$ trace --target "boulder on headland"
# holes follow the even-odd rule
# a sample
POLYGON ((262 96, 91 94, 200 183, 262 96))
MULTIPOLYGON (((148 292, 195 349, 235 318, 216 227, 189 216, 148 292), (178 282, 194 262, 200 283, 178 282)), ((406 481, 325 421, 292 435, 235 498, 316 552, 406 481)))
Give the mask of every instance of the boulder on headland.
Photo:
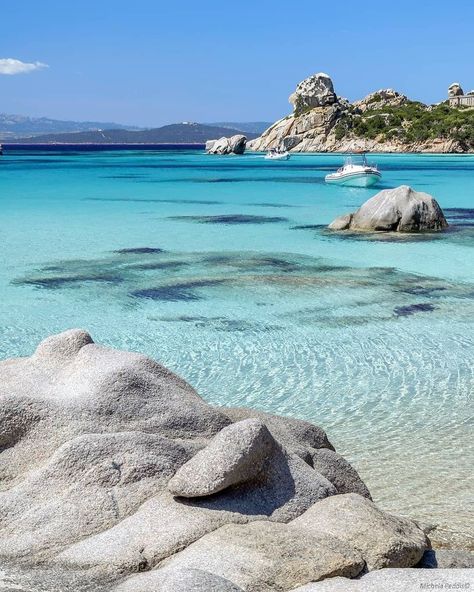
POLYGON ((346 214, 335 219, 328 227, 332 230, 381 231, 408 232, 442 230, 448 226, 446 219, 438 203, 431 195, 413 190, 410 186, 403 185, 393 189, 383 190, 367 201, 354 213, 346 214))
POLYGON ((448 97, 450 98, 464 95, 464 92, 459 82, 453 82, 448 88, 448 97))
POLYGON ((289 101, 293 106, 296 114, 306 109, 331 105, 335 103, 337 99, 331 78, 326 73, 318 73, 307 78, 298 84, 294 93, 289 97, 289 101))
POLYGON ((212 589, 224 592, 290 590, 307 583, 333 576, 356 577, 365 567, 415 566, 430 543, 417 523, 389 515, 375 506, 364 483, 348 462, 334 451, 323 430, 309 423, 251 410, 210 407, 186 382, 153 360, 135 353, 117 351, 96 345, 86 331, 71 330, 44 340, 31 357, 0 361, 0 559, 8 568, 8 586, 23 590, 54 589, 69 592, 122 590, 127 592, 161 590, 207 592, 212 589))
POLYGON ((221 155, 230 154, 243 154, 245 151, 247 139, 244 135, 238 134, 228 138, 224 137, 216 140, 208 140, 206 143, 206 152, 209 154, 217 154, 221 155))
POLYGON ((389 107, 398 107, 408 102, 407 96, 392 89, 381 89, 370 94, 360 101, 356 101, 352 104, 357 110, 363 113, 369 110, 381 109, 389 107))

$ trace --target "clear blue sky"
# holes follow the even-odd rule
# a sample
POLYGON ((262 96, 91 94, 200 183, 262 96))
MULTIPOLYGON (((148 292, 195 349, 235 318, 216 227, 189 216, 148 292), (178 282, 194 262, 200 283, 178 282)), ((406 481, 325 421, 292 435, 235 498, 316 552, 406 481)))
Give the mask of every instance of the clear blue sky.
POLYGON ((470 0, 444 1, 401 0, 397 1, 287 0, 166 0, 83 0, 76 2, 65 0, 1 0, 0 58, 11 58, 30 63, 41 62, 49 67, 15 75, 0 75, 0 112, 17 113, 65 119, 111 121, 148 126, 186 120, 197 121, 233 120, 237 121, 274 120, 291 111, 286 99, 299 81, 312 73, 323 71, 332 76, 337 93, 353 100, 381 87, 392 87, 420 100, 434 102, 444 98, 448 84, 459 80, 467 91, 474 87, 474 2, 470 0))

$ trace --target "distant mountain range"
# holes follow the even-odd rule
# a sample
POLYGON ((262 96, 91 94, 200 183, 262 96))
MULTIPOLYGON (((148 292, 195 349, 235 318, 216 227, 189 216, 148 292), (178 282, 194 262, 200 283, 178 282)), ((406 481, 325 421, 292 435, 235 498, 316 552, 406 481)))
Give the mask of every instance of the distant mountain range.
MULTIPOLYGON (((138 130, 114 129, 106 129, 65 133, 56 133, 9 139, 7 143, 15 143, 19 144, 30 143, 85 143, 102 144, 109 143, 140 144, 144 143, 153 144, 168 143, 172 144, 187 143, 193 143, 204 144, 207 140, 244 133, 241 130, 225 127, 195 123, 182 123, 167 125, 159 128, 138 130)), ((248 139, 258 138, 258 133, 244 132, 248 139)))
POLYGON ((80 132, 101 129, 120 129, 137 130, 141 128, 131 126, 127 126, 110 122, 92 122, 88 121, 84 122, 55 120, 44 117, 36 118, 20 115, 15 115, 0 113, 0 139, 4 141, 24 136, 30 136, 55 133, 80 132))
MULTIPOLYGON (((150 129, 108 122, 100 122, 88 121, 82 122, 57 120, 44 117, 37 118, 19 115, 0 113, 0 141, 8 142, 27 137, 31 141, 60 142, 81 142, 98 141, 104 135, 108 137, 112 131, 119 130, 127 132, 134 132, 145 133, 145 140, 132 136, 129 140, 139 142, 145 141, 152 142, 158 130, 163 130, 158 134, 160 138, 167 134, 171 134, 170 138, 173 138, 175 133, 181 137, 181 131, 186 132, 182 136, 182 141, 191 142, 197 141, 201 142, 204 135, 232 135, 232 133, 245 133, 249 138, 258 136, 271 124, 267 122, 224 122, 197 124, 191 123, 178 124, 150 129), (74 139, 71 135, 68 139, 56 136, 64 134, 75 134, 74 139), (217 128, 224 131, 217 132, 203 129, 207 127, 217 128), (198 128, 203 128, 201 136, 198 128), (181 130, 180 125, 187 125, 181 130), (88 133, 94 134, 89 138, 88 133), (78 135, 85 132, 85 136, 78 135)), ((113 133, 109 141, 126 141, 117 138, 113 133)))

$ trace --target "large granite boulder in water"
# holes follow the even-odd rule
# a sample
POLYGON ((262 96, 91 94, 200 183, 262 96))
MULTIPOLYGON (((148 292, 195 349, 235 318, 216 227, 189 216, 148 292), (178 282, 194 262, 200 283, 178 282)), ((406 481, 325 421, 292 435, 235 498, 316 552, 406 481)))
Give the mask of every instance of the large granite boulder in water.
POLYGON ((228 138, 224 137, 216 140, 210 140, 206 142, 206 153, 223 155, 228 154, 243 154, 245 151, 247 139, 244 135, 238 134, 228 138))
POLYGON ((440 230, 446 228, 448 224, 438 203, 431 195, 413 190, 410 186, 403 185, 393 189, 383 190, 367 201, 356 212, 338 217, 328 226, 331 230, 385 231, 410 232, 434 230, 440 230))
POLYGON ((368 564, 378 568, 382 552, 390 559, 386 565, 414 565, 430 543, 414 522, 399 521, 370 505, 368 490, 348 462, 335 453, 323 430, 309 423, 249 410, 212 408, 186 382, 156 362, 141 355, 97 346, 86 331, 73 330, 45 339, 31 357, 0 361, 0 559, 6 571, 0 571, 0 587, 23 590, 104 591, 120 585, 122 590, 255 590, 289 590, 301 584, 334 575, 354 577, 368 564), (355 508, 343 509, 343 492, 361 493, 355 508), (319 507, 328 498, 340 498, 342 503, 319 507), (396 562, 391 561, 393 548, 398 549, 396 562), (139 571, 149 572, 142 576, 128 577, 139 571), (366 551, 374 543, 373 554, 366 551))

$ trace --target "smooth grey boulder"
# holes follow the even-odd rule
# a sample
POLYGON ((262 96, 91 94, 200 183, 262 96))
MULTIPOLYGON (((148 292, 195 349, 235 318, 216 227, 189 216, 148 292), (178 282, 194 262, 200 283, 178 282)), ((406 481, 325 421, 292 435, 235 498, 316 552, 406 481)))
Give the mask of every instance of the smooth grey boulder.
POLYGON ((388 567, 411 567, 417 564, 430 544, 429 540, 421 528, 413 521, 395 516, 382 511, 371 501, 357 494, 351 493, 334 496, 323 500, 314 505, 303 514, 293 520, 289 525, 300 529, 304 529, 313 534, 331 534, 340 540, 343 544, 360 552, 365 561, 369 571, 388 567))
POLYGON ((433 230, 439 230, 449 227, 445 217, 438 203, 431 195, 413 190, 410 186, 403 185, 393 189, 383 190, 367 201, 356 212, 336 218, 328 227, 332 230, 385 231, 409 232, 433 230))
POLYGON ((328 448, 334 451, 334 448, 328 439, 327 434, 319 427, 306 421, 289 417, 284 417, 254 409, 246 408, 239 408, 217 407, 217 409, 228 416, 233 422, 252 417, 260 419, 268 428, 275 439, 282 444, 289 451, 308 458, 310 450, 322 448, 328 448))
POLYGON ((256 478, 262 473, 265 463, 277 445, 266 426, 259 419, 247 419, 231 425, 221 430, 205 448, 201 450, 186 463, 180 467, 168 484, 169 491, 174 495, 189 498, 207 496, 223 490, 232 485, 243 483, 256 478))
POLYGON ((217 140, 210 140, 206 142, 206 149, 207 153, 224 155, 229 154, 243 154, 245 151, 247 139, 244 135, 237 134, 228 138, 224 137, 217 140))
POLYGON ((351 547, 346 546, 330 535, 324 534, 317 535, 283 524, 264 521, 241 525, 226 525, 207 535, 163 563, 166 568, 204 569, 234 583, 247 592, 269 592, 290 590, 299 584, 336 576, 355 577, 363 570, 364 562, 360 554, 351 547))
POLYGON ((228 580, 200 569, 160 569, 133 576, 115 588, 113 592, 228 592, 243 592, 241 588, 237 586, 228 580))
POLYGON ((428 549, 424 554, 417 567, 422 568, 434 568, 449 569, 469 568, 474 569, 474 554, 472 551, 461 549, 428 549))
POLYGON ((295 92, 289 97, 289 101, 294 107, 296 113, 309 109, 331 105, 337 102, 337 97, 334 91, 333 83, 330 77, 324 73, 317 73, 305 79, 297 85, 295 92))
POLYGON ((469 590, 474 582, 474 571, 469 569, 452 570, 448 569, 431 570, 415 569, 383 569, 365 574, 360 579, 352 580, 342 577, 331 578, 320 582, 311 583, 294 589, 292 592, 418 592, 422 590, 469 590))
POLYGON ((347 493, 356 493, 372 500, 369 490, 356 471, 345 458, 334 451, 322 448, 322 449, 311 451, 312 465, 314 469, 329 480, 335 487, 338 493, 342 494, 347 493))

